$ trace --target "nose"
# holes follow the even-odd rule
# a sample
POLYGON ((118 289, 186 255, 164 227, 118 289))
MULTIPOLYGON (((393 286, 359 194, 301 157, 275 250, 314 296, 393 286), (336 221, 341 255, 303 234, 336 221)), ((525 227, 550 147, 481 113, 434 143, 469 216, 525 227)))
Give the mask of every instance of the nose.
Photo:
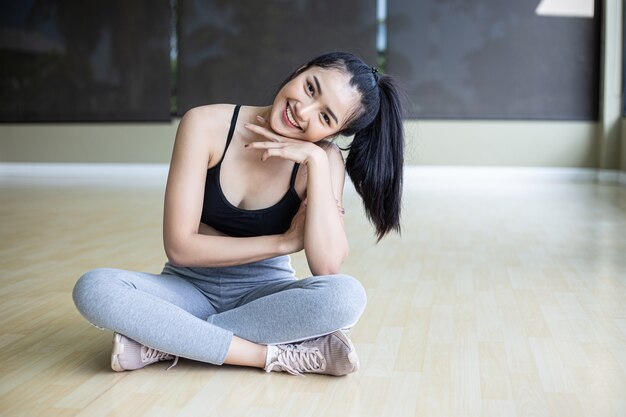
POLYGON ((316 110, 317 103, 313 100, 308 100, 306 101, 301 101, 295 105, 295 109, 296 117, 301 120, 308 121, 310 117, 316 110))

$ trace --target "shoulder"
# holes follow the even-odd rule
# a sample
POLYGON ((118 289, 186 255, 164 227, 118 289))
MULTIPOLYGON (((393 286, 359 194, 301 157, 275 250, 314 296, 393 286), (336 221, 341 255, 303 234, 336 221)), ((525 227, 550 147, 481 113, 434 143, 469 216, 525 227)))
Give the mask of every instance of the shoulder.
POLYGON ((185 125, 187 127, 197 129, 209 129, 212 127, 218 126, 222 120, 230 121, 235 106, 231 104, 214 104, 212 105, 205 105, 192 108, 185 112, 180 123, 185 125))
POLYGON ((176 138, 176 142, 181 142, 179 145, 192 147, 206 157, 210 161, 212 155, 221 151, 225 142, 233 112, 235 106, 231 104, 215 104, 195 107, 185 112, 180 121, 176 138))

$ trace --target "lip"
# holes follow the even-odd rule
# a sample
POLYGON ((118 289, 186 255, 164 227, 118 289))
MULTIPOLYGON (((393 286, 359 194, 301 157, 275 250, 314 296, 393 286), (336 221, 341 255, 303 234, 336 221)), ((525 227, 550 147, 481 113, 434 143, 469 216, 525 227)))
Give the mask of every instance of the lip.
POLYGON ((292 124, 287 116, 287 109, 289 105, 288 101, 287 104, 282 113, 282 117, 283 121, 286 126, 294 129, 301 130, 300 128, 292 124))

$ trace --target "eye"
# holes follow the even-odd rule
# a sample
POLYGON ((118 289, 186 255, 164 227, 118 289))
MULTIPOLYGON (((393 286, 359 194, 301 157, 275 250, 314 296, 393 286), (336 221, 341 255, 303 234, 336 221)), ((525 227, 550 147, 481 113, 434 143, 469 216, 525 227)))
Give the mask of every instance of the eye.
POLYGON ((307 89, 312 96, 314 93, 314 89, 311 83, 307 82, 306 85, 307 85, 307 89))
POLYGON ((326 113, 322 113, 322 116, 327 125, 330 125, 330 119, 326 113))

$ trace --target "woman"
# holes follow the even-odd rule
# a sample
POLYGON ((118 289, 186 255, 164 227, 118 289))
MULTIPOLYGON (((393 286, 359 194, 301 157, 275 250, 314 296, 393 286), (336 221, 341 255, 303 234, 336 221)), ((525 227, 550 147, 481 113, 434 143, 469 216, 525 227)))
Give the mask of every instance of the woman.
POLYGON ((178 127, 165 194, 163 235, 167 261, 160 275, 101 267, 87 272, 79 279, 72 294, 77 308, 92 324, 115 331, 111 364, 116 371, 137 369, 156 362, 182 357, 219 365, 225 363, 299 374, 307 372, 342 376, 358 370, 356 350, 344 331, 356 323, 366 306, 366 292, 356 279, 338 272, 349 251, 343 223, 342 195, 345 170, 350 176, 380 239, 391 230, 399 230, 403 153, 403 133, 400 102, 393 81, 348 52, 334 52, 319 56, 298 69, 284 82, 270 107, 211 105, 194 108, 185 114, 178 127), (303 249, 313 277, 296 279, 288 255, 303 249), (327 141, 339 134, 354 135, 345 167, 339 149, 327 141))

